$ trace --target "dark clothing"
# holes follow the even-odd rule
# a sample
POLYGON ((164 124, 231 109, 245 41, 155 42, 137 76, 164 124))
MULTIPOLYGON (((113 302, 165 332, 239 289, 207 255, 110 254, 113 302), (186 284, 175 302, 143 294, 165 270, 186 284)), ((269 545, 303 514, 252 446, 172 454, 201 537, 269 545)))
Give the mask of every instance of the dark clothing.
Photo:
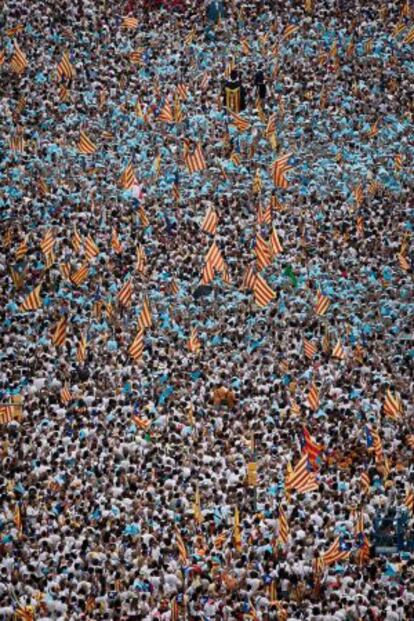
POLYGON ((224 105, 226 108, 226 89, 229 88, 233 90, 239 88, 240 90, 240 111, 241 111, 245 110, 246 106, 246 99, 245 90, 243 86, 241 84, 240 80, 232 81, 229 80, 225 82, 224 94, 223 92, 224 105))

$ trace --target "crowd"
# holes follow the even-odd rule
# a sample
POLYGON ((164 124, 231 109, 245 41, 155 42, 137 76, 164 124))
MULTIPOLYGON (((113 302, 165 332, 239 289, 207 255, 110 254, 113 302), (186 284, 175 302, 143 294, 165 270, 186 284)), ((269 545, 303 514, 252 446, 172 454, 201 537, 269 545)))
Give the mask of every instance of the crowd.
POLYGON ((105 0, 6 0, 1 3, 0 90, 1 353, 0 358, 0 619, 248 621, 400 621, 414 619, 414 563, 409 541, 414 529, 413 292, 414 7, 404 0, 283 0, 150 2, 105 0), (406 518, 407 547, 383 551, 375 543, 374 521, 391 511, 406 518), (243 89, 245 109, 231 113, 225 100, 228 83, 243 89))

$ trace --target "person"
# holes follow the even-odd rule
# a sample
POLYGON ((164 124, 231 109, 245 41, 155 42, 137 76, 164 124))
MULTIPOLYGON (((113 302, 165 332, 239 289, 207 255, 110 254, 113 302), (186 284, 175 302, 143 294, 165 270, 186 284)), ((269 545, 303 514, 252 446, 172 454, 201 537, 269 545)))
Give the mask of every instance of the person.
POLYGON ((254 78, 254 93, 255 97, 260 99, 263 105, 265 100, 267 91, 264 73, 261 67, 256 72, 254 78))
POLYGON ((245 90, 241 82, 237 69, 233 69, 230 74, 230 79, 225 81, 224 90, 224 106, 233 112, 238 113, 246 109, 246 105, 245 90))

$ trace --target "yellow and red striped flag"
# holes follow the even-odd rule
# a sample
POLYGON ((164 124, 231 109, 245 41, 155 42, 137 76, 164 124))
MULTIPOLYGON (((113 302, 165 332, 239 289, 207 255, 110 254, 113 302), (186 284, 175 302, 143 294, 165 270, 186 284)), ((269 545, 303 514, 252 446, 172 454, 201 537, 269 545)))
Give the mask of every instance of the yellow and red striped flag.
POLYGON ((113 250, 116 254, 121 254, 123 250, 123 248, 118 235, 117 231, 115 227, 112 228, 111 237, 111 246, 113 250))
POLYGON ((192 155, 188 151, 184 156, 184 160, 188 170, 190 174, 191 173, 199 172, 206 169, 207 165, 200 145, 198 143, 192 155))
POLYGON ((145 271, 146 259, 144 248, 141 245, 137 247, 136 252, 136 262, 135 266, 136 270, 140 273, 142 273, 145 271))
POLYGON ((195 37, 196 33, 196 31, 194 27, 190 30, 190 31, 184 38, 184 44, 186 45, 190 45, 193 41, 195 37))
POLYGON ((174 121, 177 123, 181 123, 183 120, 183 113, 180 104, 180 100, 177 94, 174 97, 174 121))
POLYGON ((404 271, 406 272, 410 270, 410 264, 407 258, 404 254, 398 253, 397 256, 400 268, 404 271))
POLYGON ((186 83, 179 83, 176 88, 176 93, 179 98, 183 101, 187 99, 188 95, 188 90, 186 85, 184 84, 186 83))
POLYGON ((175 527, 175 532, 177 548, 178 548, 179 556, 180 560, 183 565, 187 565, 189 561, 189 560, 185 544, 183 539, 177 527, 175 527))
POLYGON ((363 471, 360 478, 361 486, 363 493, 365 494, 369 493, 371 484, 370 482, 370 478, 368 472, 363 471))
POLYGON ((133 288, 131 279, 128 279, 121 288, 118 293, 118 300, 120 305, 125 307, 129 307, 131 303, 132 299, 133 288))
POLYGON ((129 53, 128 57, 130 62, 133 64, 141 64, 142 62, 142 55, 144 51, 144 48, 136 48, 136 49, 129 53))
POLYGON ((291 36, 292 38, 293 34, 299 30, 299 26, 297 26, 293 24, 288 24, 290 25, 287 25, 284 31, 282 36, 283 40, 288 40, 291 36))
POLYGON ((14 51, 10 61, 10 67, 13 73, 20 75, 25 71, 28 66, 28 62, 26 56, 15 41, 14 44, 14 51))
POLYGON ((100 252, 91 235, 88 235, 88 236, 85 241, 85 256, 88 261, 97 256, 98 256, 99 252, 100 252))
POLYGON ((81 248, 82 244, 82 239, 76 227, 75 226, 74 231, 71 240, 71 242, 72 246, 75 251, 75 252, 79 252, 81 248))
POLYGON ((253 185, 252 187, 253 193, 257 194, 261 192, 263 185, 263 184, 260 173, 259 167, 256 171, 255 176, 253 180, 253 185))
POLYGON ((406 35, 403 41, 406 44, 410 44, 414 42, 414 26, 413 26, 406 35))
POLYGON ((21 23, 20 23, 15 26, 7 30, 6 31, 6 35, 9 37, 13 37, 14 35, 19 33, 23 31, 24 29, 24 25, 21 23))
POLYGON ((270 246, 272 253, 274 257, 281 253, 283 250, 282 246, 280 242, 279 238, 274 226, 272 226, 272 231, 270 237, 270 246))
POLYGON ((412 488, 408 487, 406 491, 406 495, 405 497, 404 504, 408 511, 412 514, 414 513, 414 492, 412 488))
POLYGON ((319 316, 324 316, 327 311, 330 305, 330 299, 326 296, 324 296, 319 290, 317 293, 317 299, 316 304, 314 309, 316 314, 319 316))
POLYGON ((190 352, 197 353, 200 351, 201 347, 201 343, 197 335, 197 330, 194 328, 191 329, 190 337, 187 344, 188 349, 190 352))
POLYGON ((28 250, 27 238, 25 237, 21 242, 17 248, 15 252, 15 257, 17 261, 19 261, 27 254, 28 250))
POLYGON ((204 265, 202 273, 202 284, 207 285, 214 279, 214 267, 209 260, 204 265))
POLYGON ((177 597, 175 597, 171 600, 170 609, 170 621, 179 621, 179 608, 177 600, 177 597))
POLYGON ((6 57, 5 52, 4 50, 0 50, 0 66, 2 66, 5 62, 6 57))
POLYGON ((33 311, 38 309, 42 306, 42 301, 40 295, 41 285, 38 285, 24 300, 19 309, 20 312, 24 312, 33 311))
POLYGON ((320 398, 319 391, 316 385, 312 381, 312 383, 309 390, 307 398, 307 403, 310 408, 314 411, 317 411, 319 407, 320 403, 320 398))
POLYGON ((245 272, 242 283, 242 289, 253 289, 256 281, 256 274, 254 270, 253 266, 248 266, 245 272))
POLYGON ((205 258, 205 263, 210 265, 220 271, 224 271, 223 270, 225 266, 224 260, 222 256, 221 251, 215 242, 213 242, 209 249, 205 258))
POLYGON ((379 120, 377 120, 371 127, 369 131, 367 132, 367 136, 368 138, 372 138, 376 136, 377 135, 379 131, 378 126, 379 120))
POLYGON ((247 131, 250 127, 251 126, 250 122, 242 118, 241 115, 231 111, 232 110, 228 110, 228 114, 231 116, 234 127, 241 132, 247 131))
POLYGON ((132 30, 136 30, 138 26, 138 19, 132 16, 127 16, 123 18, 122 23, 122 28, 132 30))
POLYGON ((25 147, 25 141, 23 135, 19 135, 15 134, 17 135, 11 137, 9 140, 9 145, 11 150, 19 152, 23 152, 25 147))
POLYGON ((9 248, 12 242, 13 236, 13 232, 12 227, 8 227, 4 234, 3 241, 3 246, 5 249, 9 248))
POLYGON ((78 144, 78 149, 79 153, 87 155, 93 154, 96 152, 97 148, 95 144, 94 144, 83 130, 80 131, 80 136, 78 144))
POLYGON ((76 74, 73 66, 70 61, 68 52, 66 51, 62 54, 62 58, 57 67, 57 71, 59 78, 65 78, 69 80, 73 80, 76 74))
POLYGON ((303 345, 305 357, 309 359, 310 360, 312 360, 314 356, 317 352, 317 347, 310 341, 304 338, 303 345))
POLYGON ((62 262, 64 263, 60 263, 59 268, 60 273, 63 279, 70 281, 71 279, 71 268, 70 263, 66 262, 62 262))
POLYGON ((174 116, 172 107, 169 101, 167 100, 161 110, 158 117, 158 120, 161 121, 169 123, 173 123, 174 121, 174 116))
POLYGON ((284 189, 288 189, 288 181, 285 176, 285 173, 292 169, 292 166, 287 163, 292 154, 289 153, 279 158, 273 163, 271 168, 272 172, 272 177, 273 181, 276 186, 284 189))
POLYGON ((395 169, 398 171, 402 170, 403 166, 403 158, 402 154, 396 154, 394 162, 395 166, 395 169))
POLYGON ((271 135, 276 131, 276 113, 272 113, 269 118, 267 122, 267 125, 265 130, 265 134, 267 138, 271 135))
POLYGON ((57 347, 63 346, 66 340, 68 324, 68 317, 64 316, 58 321, 52 336, 52 343, 57 347))
POLYGON ((260 274, 257 274, 254 282, 253 291, 256 303, 260 308, 264 308, 270 301, 276 297, 276 294, 271 288, 260 274))
POLYGON ((218 217, 216 212, 213 207, 209 207, 206 214, 201 227, 203 231, 215 235, 217 228, 218 221, 218 217))
POLYGON ((138 319, 138 325, 140 329, 149 328, 152 326, 152 318, 150 306, 148 297, 145 295, 142 309, 138 319))
POLYGON ((400 396, 396 394, 392 394, 388 388, 386 394, 384 405, 384 414, 389 417, 393 419, 398 421, 402 419, 403 415, 403 409, 402 402, 400 396))
POLYGON ((144 431, 149 429, 151 425, 151 421, 145 418, 140 417, 136 415, 133 415, 132 418, 133 423, 140 429, 144 430, 144 431))
POLYGON ((15 417, 14 414, 14 410, 13 406, 9 405, 1 405, 0 408, 0 424, 7 424, 12 421, 13 421, 15 417))
POLYGON ((131 162, 129 162, 124 170, 121 175, 119 180, 119 184, 121 188, 129 190, 134 184, 137 184, 137 180, 131 162))
POLYGON ((271 264, 271 252, 268 244, 258 232, 256 235, 255 252, 257 259, 257 263, 259 271, 263 270, 263 269, 271 264))
POLYGON ((51 229, 49 229, 44 236, 40 243, 40 246, 42 251, 44 255, 48 255, 52 252, 55 241, 55 239, 51 229))
POLYGON ((24 282, 25 270, 22 272, 17 271, 10 267, 10 275, 12 279, 13 284, 18 291, 22 288, 23 288, 24 282))
POLYGON ((73 284, 77 286, 81 286, 85 281, 88 277, 89 271, 88 263, 84 262, 79 269, 78 269, 71 275, 70 279, 73 284))
POLYGON ((362 184, 359 184, 355 189, 354 187, 353 194, 357 205, 360 205, 362 202, 364 198, 362 186, 362 184))
POLYGON ((279 506, 278 530, 278 541, 285 546, 288 542, 290 532, 286 514, 282 506, 279 506))
POLYGON ((142 329, 139 329, 136 336, 133 341, 129 348, 128 352, 133 359, 133 360, 138 361, 142 358, 143 353, 144 349, 144 333, 142 329))
POLYGON ((348 559, 351 553, 347 550, 342 550, 340 546, 340 540, 338 536, 328 549, 323 555, 323 559, 325 566, 328 566, 339 561, 348 559))
POLYGON ((86 358, 87 342, 87 338, 85 333, 82 333, 82 334, 79 341, 76 356, 77 362, 82 365, 85 362, 86 358))
POLYGON ((304 452, 293 470, 288 463, 287 473, 285 479, 285 490, 288 492, 294 490, 298 491, 300 493, 305 493, 310 491, 314 491, 318 489, 318 485, 315 474, 309 471, 308 466, 308 458, 307 453, 304 452))
POLYGON ((339 338, 332 352, 332 357, 340 360, 344 360, 345 358, 345 354, 342 343, 340 339, 339 338))
POLYGON ((241 531, 240 526, 240 520, 238 507, 236 507, 235 510, 234 514, 233 531, 233 543, 236 550, 239 551, 242 549, 241 531))

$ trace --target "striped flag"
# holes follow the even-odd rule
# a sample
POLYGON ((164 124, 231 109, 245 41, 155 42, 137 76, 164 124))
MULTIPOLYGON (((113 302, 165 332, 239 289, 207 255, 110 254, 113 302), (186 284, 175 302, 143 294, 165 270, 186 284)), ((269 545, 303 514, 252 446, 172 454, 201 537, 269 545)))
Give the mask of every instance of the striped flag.
POLYGON ((414 450, 414 435, 412 434, 409 435, 405 437, 407 438, 405 438, 407 446, 414 450))
POLYGON ((175 527, 175 532, 176 542, 179 554, 179 556, 180 560, 183 565, 187 565, 189 561, 189 560, 185 544, 183 539, 177 527, 175 527))
POLYGON ((310 341, 304 338, 303 345, 305 357, 309 359, 310 360, 312 360, 314 356, 317 352, 317 347, 310 341))
POLYGON ((138 26, 138 19, 134 17, 130 16, 128 16, 123 18, 122 23, 122 28, 132 30, 136 30, 138 26))
POLYGON ((284 189, 288 189, 288 181, 285 176, 285 173, 292 169, 292 166, 287 163, 292 154, 289 153, 279 158, 273 163, 271 168, 273 181, 276 186, 284 189))
POLYGON ((342 343, 340 339, 339 338, 332 352, 332 357, 340 360, 344 360, 345 358, 345 354, 342 343))
POLYGON ((184 159, 186 165, 189 173, 199 172, 200 171, 205 170, 207 166, 200 144, 197 145, 192 155, 188 152, 185 154, 184 159))
POLYGON ((48 255, 52 252, 55 241, 53 234, 51 229, 49 229, 41 241, 40 244, 41 249, 44 255, 48 255))
POLYGON ((234 127, 241 132, 247 131, 250 127, 251 126, 250 122, 244 119, 238 114, 229 110, 228 109, 228 114, 231 116, 234 127))
POLYGON ((119 182, 120 187, 127 190, 131 189, 135 185, 137 184, 137 180, 131 162, 129 162, 124 170, 121 175, 119 182))
POLYGON ((249 55, 251 50, 250 49, 248 42, 245 37, 240 40, 241 45, 242 53, 246 55, 249 55))
POLYGON ((178 202, 180 199, 180 192, 179 187, 177 183, 174 183, 172 190, 172 196, 174 201, 178 202))
POLYGON ((265 130, 265 134, 267 138, 273 134, 276 130, 276 113, 272 113, 269 118, 267 122, 267 125, 265 130))
POLYGON ((7 424, 12 421, 14 420, 14 410, 13 406, 7 405, 0 405, 0 424, 7 424))
POLYGON ((412 488, 408 487, 406 491, 405 500, 404 499, 404 504, 407 509, 409 513, 413 514, 414 512, 414 493, 412 488))
POLYGON ((375 460, 378 463, 382 461, 383 459, 383 451, 382 442, 378 432, 376 430, 372 429, 371 428, 370 432, 372 439, 372 449, 374 454, 375 460))
POLYGON ((138 325, 141 330, 145 328, 150 328, 152 325, 152 318, 149 301, 147 296, 145 295, 142 309, 138 319, 138 325))
POLYGON ((190 337, 187 344, 188 349, 190 352, 197 353, 201 350, 201 345, 200 341, 197 336, 197 332, 195 328, 191 329, 190 337))
POLYGON ((24 238, 21 242, 17 248, 15 252, 15 257, 17 261, 19 261, 27 254, 28 250, 27 238, 24 238))
POLYGON ((293 34, 299 30, 299 26, 295 26, 294 24, 290 24, 288 25, 287 25, 284 31, 282 36, 283 40, 288 40, 291 36, 292 38, 293 34))
POLYGON ((10 67, 13 73, 20 75, 25 71, 28 66, 28 62, 26 56, 15 41, 14 44, 14 51, 10 63, 10 67))
POLYGON ((379 120, 377 120, 371 127, 369 131, 367 132, 367 136, 368 138, 372 138, 376 136, 377 135, 379 131, 378 126, 379 120))
POLYGON ((253 289, 256 281, 256 274, 254 270, 253 266, 248 266, 244 275, 242 285, 242 289, 253 289))
POLYGON ((303 427, 303 440, 304 438, 303 450, 307 455, 311 464, 315 466, 318 458, 323 449, 321 445, 317 444, 310 434, 306 427, 303 427))
POLYGON ((176 88, 176 93, 179 98, 183 101, 187 99, 188 95, 188 90, 186 85, 184 84, 186 83, 179 83, 176 88))
POLYGON ((57 96, 58 94, 59 100, 63 103, 68 103, 70 100, 70 91, 68 87, 62 84, 61 84, 58 89, 57 96))
POLYGON ((202 224, 202 230, 213 235, 215 235, 217 228, 218 221, 218 217, 216 212, 213 207, 208 208, 208 209, 202 224))
POLYGON ((71 282, 76 286, 80 286, 84 283, 87 278, 89 273, 89 269, 88 264, 87 262, 84 262, 79 269, 76 270, 70 277, 71 282))
POLYGON ((65 262, 59 264, 59 270, 61 275, 64 280, 70 281, 71 279, 71 267, 69 263, 65 262))
POLYGON ((64 345, 66 338, 67 334, 68 320, 66 316, 63 316, 58 322, 53 333, 52 338, 52 342, 56 347, 60 347, 64 345))
POLYGON ((7 30, 6 29, 6 34, 8 37, 12 37, 17 34, 23 31, 24 29, 24 25, 21 23, 20 23, 15 26, 7 30))
POLYGON ((12 136, 9 140, 9 145, 11 150, 18 152, 23 152, 25 147, 25 142, 23 136, 19 135, 14 135, 16 136, 12 136))
POLYGON ((272 252, 273 256, 277 256, 279 254, 283 251, 282 245, 281 244, 277 233, 274 226, 272 226, 272 231, 270 237, 270 245, 272 252))
POLYGON ((0 66, 1 66, 5 63, 6 57, 4 50, 0 50, 0 66))
POLYGON ((216 269, 221 272, 224 270, 225 265, 224 260, 222 256, 221 251, 215 242, 213 242, 208 251, 205 258, 205 263, 210 265, 212 268, 216 269))
POLYGON ((117 231, 115 227, 112 228, 111 237, 111 246, 113 250, 116 254, 121 254, 123 250, 123 248, 118 235, 117 231))
POLYGON ((233 531, 233 543, 236 550, 239 551, 242 549, 242 545, 240 525, 240 520, 238 507, 236 507, 235 510, 234 514, 233 531))
POLYGON ((40 295, 41 285, 39 284, 24 300, 19 309, 20 312, 24 312, 33 311, 38 309, 42 306, 42 301, 40 295))
POLYGON ((138 48, 133 51, 129 53, 128 57, 129 61, 133 64, 142 64, 142 55, 144 51, 144 49, 142 48, 138 48))
POLYGON ((258 232, 256 238, 255 249, 255 253, 257 258, 257 262, 259 271, 263 270, 263 269, 271 264, 271 253, 268 244, 258 232))
POLYGON ((410 270, 410 264, 406 256, 400 253, 396 255, 397 256, 400 268, 404 271, 406 272, 410 270))
POLYGON ((203 520, 201 509, 199 486, 197 485, 196 487, 194 503, 193 504, 193 512, 195 521, 199 524, 201 524, 203 520))
POLYGON ((158 120, 161 121, 169 123, 173 123, 174 121, 174 116, 173 112, 172 107, 169 101, 167 100, 161 110, 158 117, 158 120))
POLYGON ((263 185, 263 183, 261 177, 259 167, 256 171, 255 176, 253 180, 253 188, 252 186, 253 193, 257 194, 261 192, 263 185))
POLYGON ((177 123, 181 123, 183 120, 183 113, 181 109, 179 96, 175 94, 174 99, 174 121, 177 123))
POLYGON ((6 250, 11 245, 13 237, 13 232, 11 227, 8 227, 4 234, 3 241, 3 246, 6 250))
POLYGON ((142 358, 144 347, 144 333, 142 329, 139 329, 136 336, 133 341, 129 348, 128 353, 132 357, 134 361, 138 361, 142 358))
POLYGON ((200 84, 200 90, 205 91, 207 88, 211 77, 210 73, 206 71, 202 76, 200 84))
POLYGON ((324 316, 327 311, 330 305, 330 299, 326 296, 324 296, 319 290, 317 293, 317 299, 315 307, 315 313, 319 316, 324 316))
POLYGON ((312 383, 309 390, 307 398, 307 403, 310 408, 314 411, 317 411, 319 407, 320 403, 320 398, 319 391, 315 384, 313 383, 312 383))
POLYGON ((402 170, 403 166, 403 156, 400 154, 396 154, 394 162, 395 168, 398 171, 402 170))
POLYGON ((190 30, 190 32, 185 36, 184 40, 184 44, 186 45, 190 45, 193 41, 196 35, 196 31, 194 27, 190 30))
POLYGON ((78 345, 76 356, 77 362, 82 365, 85 361, 86 360, 87 338, 85 334, 83 333, 80 338, 78 345))
POLYGON ((337 537, 326 552, 322 556, 325 566, 329 566, 342 560, 345 560, 349 558, 350 552, 341 548, 340 539, 337 537))
POLYGON ((179 292, 179 287, 175 279, 172 279, 168 286, 168 293, 171 295, 177 295, 179 292))
POLYGON ((386 394, 384 405, 384 414, 389 417, 393 419, 398 421, 402 419, 403 415, 403 408, 400 396, 396 394, 392 394, 388 388, 386 394))
POLYGON ((414 26, 413 26, 406 35, 403 41, 406 44, 410 44, 414 42, 414 26))
POLYGON ((96 145, 94 144, 83 130, 80 131, 80 136, 78 144, 78 149, 79 153, 84 154, 86 155, 95 153, 97 149, 96 145))
POLYGON ((140 273, 144 273, 145 269, 146 261, 146 257, 144 249, 141 245, 137 247, 136 252, 136 266, 135 264, 136 270, 140 273))
POLYGON ((270 301, 276 297, 276 294, 270 287, 261 275, 257 274, 254 282, 253 291, 256 303, 260 308, 264 308, 270 301))
POLYGON ((132 421, 138 428, 143 430, 145 431, 149 429, 151 425, 151 423, 148 419, 140 417, 136 415, 132 415, 132 421))
POLYGON ((315 474, 309 471, 308 462, 308 457, 306 453, 303 453, 299 461, 293 470, 289 466, 285 479, 285 488, 287 492, 294 490, 300 493, 304 493, 317 490, 319 486, 318 485, 315 474))
POLYGON ((23 288, 24 282, 25 269, 24 271, 20 273, 20 272, 10 267, 10 275, 12 279, 13 284, 16 289, 19 290, 23 288))
POLYGON ((60 79, 65 78, 69 80, 73 80, 75 76, 75 70, 69 59, 69 55, 67 51, 65 51, 62 56, 62 58, 57 67, 57 72, 60 79))
POLYGON ((88 261, 97 256, 98 256, 99 252, 100 252, 91 235, 88 235, 88 236, 85 241, 85 256, 88 261))
POLYGON ((75 226, 71 242, 72 246, 75 251, 75 252, 79 252, 81 248, 82 243, 82 239, 76 227, 75 226))
POLYGON ((370 483, 370 478, 368 473, 364 471, 361 475, 360 479, 362 491, 365 494, 369 493, 371 484, 370 483))
POLYGON ((178 604, 177 599, 175 596, 171 601, 170 610, 170 621, 179 621, 179 608, 178 604))
POLYGON ((290 532, 286 514, 282 506, 279 506, 278 530, 278 541, 285 546, 288 542, 290 532))
POLYGON ((353 195, 358 206, 359 205, 362 203, 362 202, 364 198, 362 186, 360 183, 353 191, 353 195))
POLYGON ((131 279, 128 279, 121 288, 118 293, 118 300, 120 305, 125 307, 129 307, 131 303, 132 297, 133 288, 131 279))

